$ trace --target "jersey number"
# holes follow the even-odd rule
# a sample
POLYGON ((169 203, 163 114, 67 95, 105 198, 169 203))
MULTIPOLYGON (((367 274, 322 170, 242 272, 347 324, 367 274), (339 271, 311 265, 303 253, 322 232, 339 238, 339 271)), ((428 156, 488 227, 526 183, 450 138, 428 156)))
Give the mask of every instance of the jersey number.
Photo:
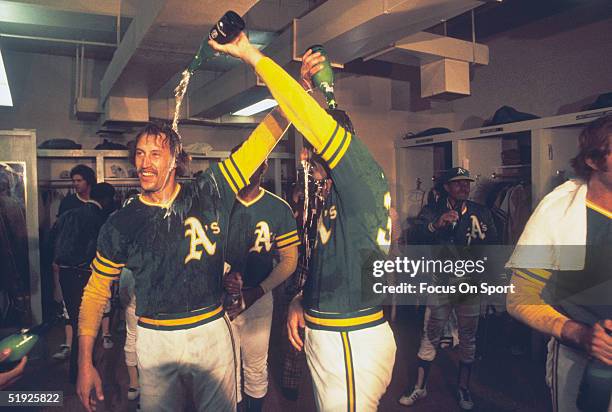
MULTIPOLYGON (((199 220, 193 217, 190 217, 185 220, 185 226, 189 228, 185 232, 185 237, 190 236, 190 250, 184 261, 185 264, 192 260, 200 260, 202 255, 202 250, 197 250, 201 245, 208 255, 214 255, 216 250, 216 242, 213 243, 208 237, 199 220)), ((216 222, 211 225, 216 225, 216 222)))
MULTIPOLYGON (((388 215, 386 226, 386 228, 379 228, 377 235, 377 244, 382 247, 386 247, 390 246, 391 242, 392 221, 390 215, 388 215)), ((384 203, 384 207, 389 213, 391 206, 391 199, 390 192, 386 192, 383 199, 384 203)))

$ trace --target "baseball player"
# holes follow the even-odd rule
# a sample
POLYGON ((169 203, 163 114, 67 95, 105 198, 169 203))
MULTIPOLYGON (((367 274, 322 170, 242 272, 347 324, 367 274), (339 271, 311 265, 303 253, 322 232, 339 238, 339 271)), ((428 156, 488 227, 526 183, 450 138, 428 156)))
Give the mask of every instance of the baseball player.
MULTIPOLYGON (((441 178, 445 195, 435 203, 424 207, 419 215, 419 223, 415 225, 415 236, 423 243, 449 245, 452 249, 455 244, 463 247, 460 255, 469 251, 468 246, 495 244, 498 240, 497 232, 490 210, 486 207, 468 200, 470 189, 470 182, 474 181, 467 169, 456 167, 448 170, 441 178)), ((475 359, 476 349, 476 337, 480 312, 480 300, 478 295, 465 296, 440 294, 428 296, 429 317, 426 321, 418 353, 417 380, 414 389, 408 387, 398 402, 405 406, 411 406, 419 400, 427 396, 427 384, 429 371, 437 353, 437 349, 452 310, 457 315, 460 360, 457 387, 457 399, 461 410, 472 410, 474 405, 469 388, 472 365, 475 359)), ((466 281, 469 277, 460 277, 439 275, 433 278, 436 284, 446 284, 466 281)))
MULTIPOLYGON (((256 412, 261 410, 268 386, 267 358, 273 308, 273 289, 282 283, 294 272, 297 265, 298 247, 300 242, 291 208, 285 201, 261 187, 261 181, 267 169, 267 162, 264 162, 254 174, 249 185, 239 192, 230 219, 230 225, 226 256, 226 260, 231 267, 232 274, 226 277, 224 283, 228 292, 242 295, 245 308, 233 321, 240 343, 246 410, 256 412)), ((232 317, 234 309, 230 307, 228 311, 232 317)))
MULTIPOLYGON (((349 122, 341 124, 325 112, 307 92, 281 68, 250 44, 243 32, 231 43, 224 45, 209 40, 211 47, 241 59, 253 67, 290 120, 312 145, 319 155, 316 178, 326 181, 328 203, 319 225, 319 242, 314 255, 304 294, 295 299, 291 306, 288 322, 292 343, 300 349, 304 345, 298 334, 298 324, 302 326, 307 322, 306 335, 306 354, 313 379, 317 408, 324 411, 353 410, 365 411, 376 410, 380 399, 390 381, 396 349, 392 332, 384 318, 380 305, 383 297, 371 293, 371 261, 384 257, 391 241, 390 196, 386 179, 380 167, 363 145, 344 125, 349 122)), ((320 69, 321 55, 308 52, 304 57, 303 77, 309 77, 320 69)))
POLYGON ((579 136, 579 153, 571 162, 579 179, 569 181, 557 187, 542 200, 530 218, 507 265, 513 269, 512 281, 516 292, 507 294, 507 308, 510 314, 537 330, 553 337, 548 346, 547 381, 551 389, 554 412, 581 411, 585 412, 612 411, 610 393, 612 386, 612 280, 610 269, 612 262, 610 251, 612 243, 612 115, 593 121, 579 136), (604 391, 579 399, 579 388, 588 360, 601 363, 600 378, 608 381, 599 388, 604 391))
POLYGON ((89 397, 94 388, 97 400, 103 400, 101 379, 92 363, 92 351, 104 305, 110 296, 110 284, 120 273, 123 267, 130 269, 134 277, 138 320, 136 349, 141 390, 141 408, 146 411, 182 411, 186 396, 190 394, 197 411, 235 411, 236 404, 235 356, 229 321, 224 315, 221 303, 224 247, 229 224, 229 216, 237 193, 249 183, 248 179, 264 160, 289 125, 280 112, 275 110, 265 118, 239 150, 224 161, 213 165, 193 182, 179 184, 175 177, 183 171, 189 157, 181 148, 180 136, 167 125, 148 124, 137 136, 132 158, 138 172, 142 194, 131 198, 124 207, 113 215, 102 228, 98 240, 96 257, 92 263, 93 273, 84 293, 79 326, 80 343, 83 349, 79 357, 79 376, 77 391, 87 410, 95 408, 95 400, 89 397))

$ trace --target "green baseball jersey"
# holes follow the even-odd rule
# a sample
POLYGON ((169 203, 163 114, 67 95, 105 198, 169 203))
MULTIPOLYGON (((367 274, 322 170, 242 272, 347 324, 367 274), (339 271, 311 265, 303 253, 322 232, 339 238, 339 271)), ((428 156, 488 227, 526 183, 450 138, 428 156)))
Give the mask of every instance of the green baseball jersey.
MULTIPOLYGON (((241 175, 238 169, 233 167, 231 158, 221 163, 215 164, 193 182, 177 185, 177 190, 166 205, 149 204, 140 195, 130 198, 124 207, 111 216, 102 228, 98 240, 97 255, 92 264, 95 273, 110 276, 118 276, 117 270, 124 266, 133 271, 138 316, 152 317, 159 314, 170 314, 187 312, 219 303, 222 295, 222 278, 224 263, 224 249, 230 213, 235 199, 235 195, 227 168, 232 168, 231 175, 241 175)), ((239 187, 243 187, 247 180, 243 180, 239 187)))
POLYGON ((284 200, 264 189, 260 189, 259 195, 252 201, 246 202, 238 197, 234 205, 230 220, 226 257, 226 261, 231 265, 232 270, 242 273, 244 285, 250 287, 258 286, 272 271, 277 250, 292 246, 298 245, 300 242, 291 208, 284 200))
POLYGON ((389 215, 391 200, 387 181, 380 167, 363 144, 354 136, 337 124, 334 133, 320 153, 330 168, 333 185, 318 225, 317 238, 304 291, 304 308, 312 310, 345 314, 379 305, 384 297, 374 294, 372 288, 374 281, 372 274, 372 265, 374 260, 385 258, 391 238, 391 220, 389 215))

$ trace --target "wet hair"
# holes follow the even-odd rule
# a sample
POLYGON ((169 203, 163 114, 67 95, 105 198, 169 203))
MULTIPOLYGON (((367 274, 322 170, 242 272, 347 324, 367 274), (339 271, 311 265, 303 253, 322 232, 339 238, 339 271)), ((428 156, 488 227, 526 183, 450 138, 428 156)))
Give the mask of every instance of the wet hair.
POLYGON ((602 171, 606 171, 606 158, 610 153, 610 147, 609 138, 612 134, 612 115, 608 115, 600 118, 588 124, 579 137, 579 154, 571 160, 571 165, 574 169, 577 176, 588 181, 592 173, 597 171, 587 164, 587 159, 589 159, 596 165, 598 170, 602 171))
POLYGON ((88 184, 89 186, 93 186, 96 182, 96 178, 94 170, 87 166, 83 164, 79 164, 72 168, 70 172, 70 177, 72 178, 76 175, 80 175, 88 184))
POLYGON ((149 122, 140 130, 135 139, 134 144, 130 149, 130 161, 135 167, 135 160, 136 150, 139 140, 143 137, 148 135, 162 137, 164 142, 168 142, 170 153, 174 155, 176 162, 176 173, 178 177, 187 174, 190 160, 190 156, 183 150, 183 148, 180 136, 172 129, 170 125, 164 122, 149 122))

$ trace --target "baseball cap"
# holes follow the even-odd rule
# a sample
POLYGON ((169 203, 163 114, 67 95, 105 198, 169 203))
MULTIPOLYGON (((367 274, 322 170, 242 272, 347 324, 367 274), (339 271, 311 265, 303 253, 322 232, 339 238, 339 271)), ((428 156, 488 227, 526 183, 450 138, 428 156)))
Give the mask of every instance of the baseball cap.
POLYGON ((442 175, 440 179, 441 183, 447 183, 453 181, 463 180, 476 181, 472 177, 471 179, 469 170, 461 167, 456 167, 448 170, 442 175))

